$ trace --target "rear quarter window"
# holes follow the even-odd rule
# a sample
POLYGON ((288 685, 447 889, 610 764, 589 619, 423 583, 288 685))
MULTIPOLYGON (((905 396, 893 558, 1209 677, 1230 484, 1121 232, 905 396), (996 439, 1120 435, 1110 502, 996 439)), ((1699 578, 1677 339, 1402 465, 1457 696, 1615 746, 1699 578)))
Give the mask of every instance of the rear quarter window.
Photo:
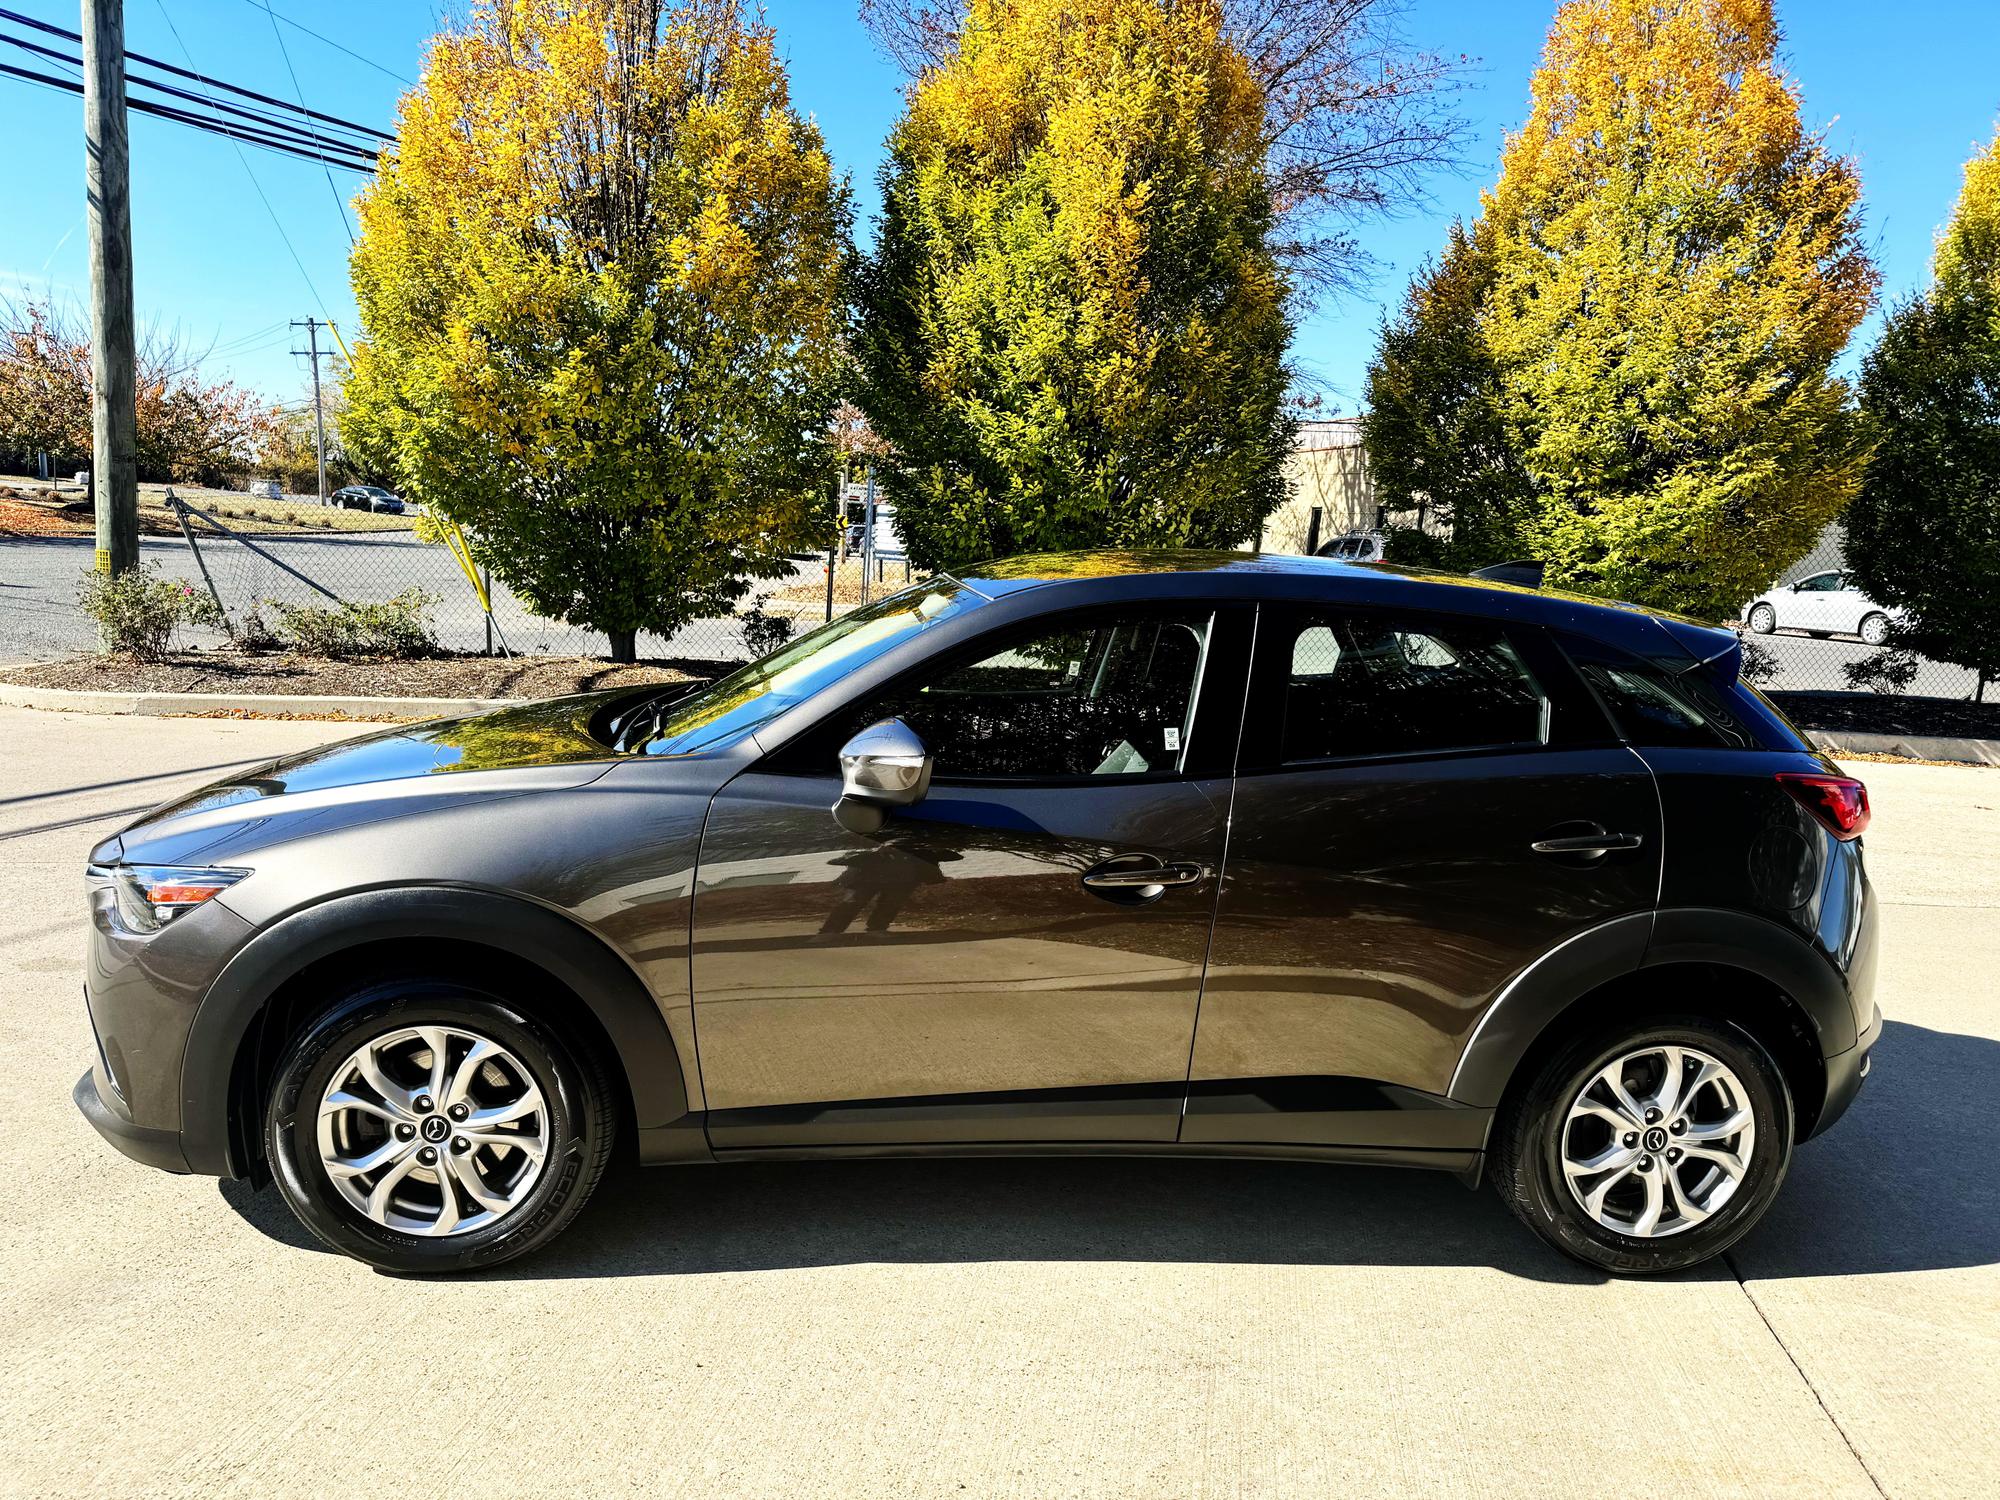
POLYGON ((1680 673, 1585 637, 1563 637, 1563 648, 1611 717, 1622 738, 1632 745, 1666 748, 1768 749, 1747 705, 1734 687, 1717 682, 1706 667, 1693 667, 1680 673))

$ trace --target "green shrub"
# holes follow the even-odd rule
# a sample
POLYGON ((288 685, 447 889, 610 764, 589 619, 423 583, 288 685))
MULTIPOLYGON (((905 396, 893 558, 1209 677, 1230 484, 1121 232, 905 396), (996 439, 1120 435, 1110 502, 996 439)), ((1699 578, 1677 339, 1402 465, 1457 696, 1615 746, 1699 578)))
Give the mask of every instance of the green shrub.
POLYGON ((746 646, 753 659, 760 658, 786 644, 792 636, 795 622, 788 616, 765 614, 760 608, 745 613, 741 619, 741 629, 746 646))
POLYGON ((294 605, 274 600, 263 600, 277 616, 275 631, 280 643, 303 654, 337 658, 354 657, 412 658, 433 654, 438 648, 429 617, 437 596, 418 590, 409 590, 386 602, 370 604, 345 603, 333 608, 315 605, 294 605))
POLYGON ((177 630, 184 625, 223 626, 223 616, 213 599, 183 578, 162 579, 153 567, 139 567, 114 576, 93 571, 85 574, 79 584, 78 603, 98 625, 104 650, 144 660, 156 660, 167 653, 177 630))

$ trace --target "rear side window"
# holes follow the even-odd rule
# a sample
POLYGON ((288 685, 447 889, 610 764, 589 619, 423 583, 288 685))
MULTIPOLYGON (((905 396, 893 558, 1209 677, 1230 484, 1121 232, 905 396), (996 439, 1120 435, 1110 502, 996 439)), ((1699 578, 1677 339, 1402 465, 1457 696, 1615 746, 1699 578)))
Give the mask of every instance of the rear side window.
POLYGON ((1667 748, 1757 748, 1758 737, 1703 667, 1676 672, 1585 637, 1564 637, 1564 649, 1609 712, 1622 738, 1632 745, 1667 748))
POLYGON ((1296 619, 1285 649, 1291 665, 1284 693, 1280 756, 1284 763, 1544 744, 1549 734, 1550 700, 1500 628, 1478 621, 1438 622, 1318 612, 1296 619))

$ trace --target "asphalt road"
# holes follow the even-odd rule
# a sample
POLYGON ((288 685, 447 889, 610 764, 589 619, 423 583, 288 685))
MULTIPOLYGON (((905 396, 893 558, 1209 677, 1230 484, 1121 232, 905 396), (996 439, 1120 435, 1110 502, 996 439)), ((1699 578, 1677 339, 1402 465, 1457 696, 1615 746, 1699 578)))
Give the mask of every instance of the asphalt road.
POLYGON ((1294 1164, 994 1160, 655 1169, 613 1177, 567 1236, 541 1256, 480 1278, 441 1282, 389 1279, 309 1245, 273 1194, 138 1168, 98 1141, 68 1099, 92 1049, 79 995, 84 851, 122 816, 240 763, 351 731, 313 724, 95 718, 0 709, 0 1060, 0 1495, 645 1494, 719 1497, 1591 1495, 1987 1496, 2000 1491, 2000 996, 2000 771, 1874 764, 1869 860, 1887 910, 1879 1000, 1890 1018, 1869 1086, 1836 1131, 1801 1150, 1775 1211, 1725 1264, 1660 1282, 1612 1282, 1562 1260, 1518 1227, 1493 1195, 1426 1174, 1294 1164))
MULTIPOLYGON (((255 537, 267 554, 338 597, 359 602, 377 602, 412 588, 434 595, 432 618, 441 645, 453 650, 482 650, 486 643, 484 616, 464 575, 445 548, 420 542, 406 532, 255 537)), ((0 539, 0 660, 44 659, 97 648, 96 628, 75 605, 78 581, 91 564, 94 544, 87 538, 0 539)), ((269 598, 295 604, 330 602, 297 577, 238 544, 203 542, 200 553, 227 608, 234 613, 254 598, 269 598)), ((604 635, 535 616, 504 585, 494 584, 495 617, 503 642, 516 652, 600 655, 608 648, 604 635)), ((747 654, 733 621, 698 621, 670 639, 641 636, 641 655, 730 659, 747 654)), ((179 538, 142 538, 141 564, 156 565, 161 575, 201 585, 201 571, 187 544, 179 538)), ((221 644, 221 632, 196 631, 186 637, 195 644, 221 644)), ((808 562, 800 570, 817 574, 820 565, 808 562)))

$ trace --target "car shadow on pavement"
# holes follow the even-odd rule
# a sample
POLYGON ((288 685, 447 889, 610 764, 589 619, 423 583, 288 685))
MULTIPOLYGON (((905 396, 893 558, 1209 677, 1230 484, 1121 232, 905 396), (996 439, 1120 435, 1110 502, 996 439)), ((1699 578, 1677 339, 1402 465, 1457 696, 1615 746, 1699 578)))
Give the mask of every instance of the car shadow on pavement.
MULTIPOLYGON (((882 1262, 1091 1261, 1489 1267, 1538 1281, 1585 1283, 1603 1278, 1557 1255, 1519 1225, 1491 1191, 1471 1193, 1443 1173, 1218 1158, 979 1158, 863 1160, 612 1170, 577 1223, 546 1250, 481 1275, 528 1279, 716 1273, 882 1262)), ((1870 1082, 1845 1121, 1796 1155, 1789 1180, 1766 1222, 1731 1254, 1739 1274, 1751 1279, 1903 1271, 2000 1263, 2000 1112, 1992 1108, 2000 1042, 1889 1022, 1870 1082)), ((260 1231, 291 1246, 319 1248, 272 1191, 225 1183, 223 1197, 260 1231)))

